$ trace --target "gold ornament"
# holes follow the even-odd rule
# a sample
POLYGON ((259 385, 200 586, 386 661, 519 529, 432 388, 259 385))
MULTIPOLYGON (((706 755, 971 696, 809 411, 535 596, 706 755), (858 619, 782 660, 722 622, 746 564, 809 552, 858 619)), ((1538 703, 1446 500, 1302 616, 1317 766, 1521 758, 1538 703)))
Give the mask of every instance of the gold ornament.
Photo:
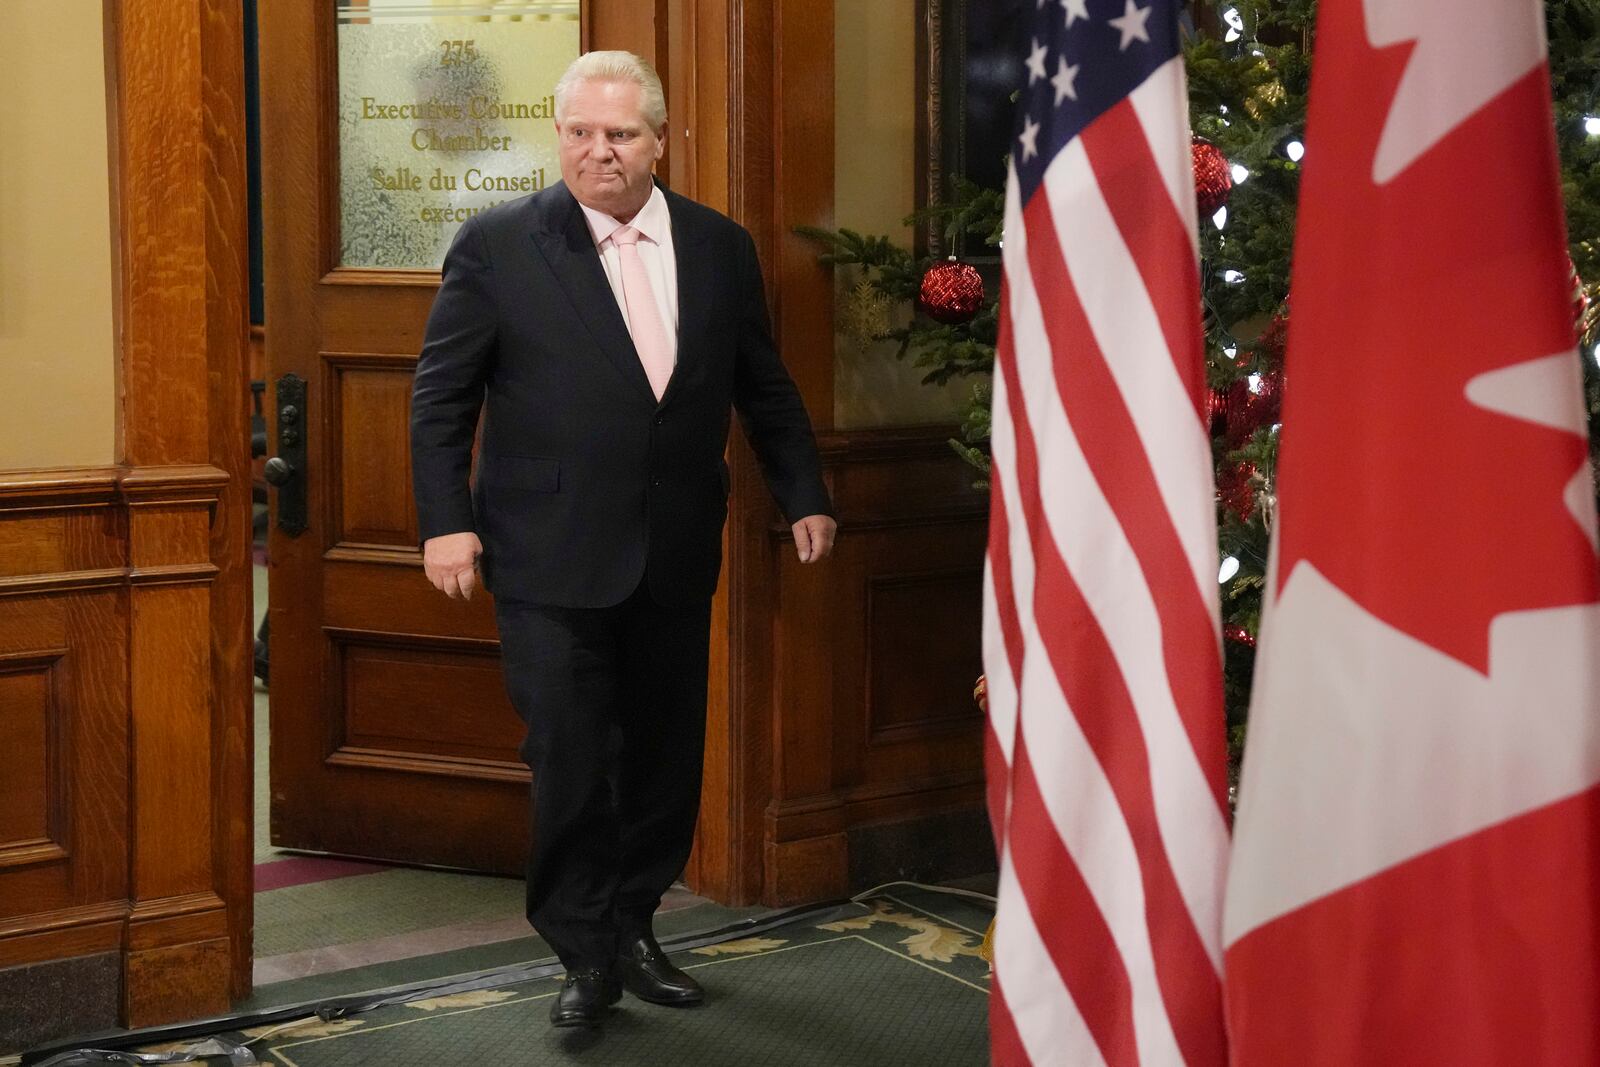
MULTIPOLYGON (((1286 93, 1281 80, 1274 76, 1257 86, 1244 101, 1244 107, 1253 119, 1261 120, 1264 112, 1273 107, 1281 105, 1286 100, 1286 93)), ((1271 67, 1263 60, 1256 68, 1264 73, 1270 74, 1271 67)))
POLYGON ((871 280, 863 279, 850 290, 843 303, 839 323, 839 331, 863 351, 890 329, 891 300, 871 280))

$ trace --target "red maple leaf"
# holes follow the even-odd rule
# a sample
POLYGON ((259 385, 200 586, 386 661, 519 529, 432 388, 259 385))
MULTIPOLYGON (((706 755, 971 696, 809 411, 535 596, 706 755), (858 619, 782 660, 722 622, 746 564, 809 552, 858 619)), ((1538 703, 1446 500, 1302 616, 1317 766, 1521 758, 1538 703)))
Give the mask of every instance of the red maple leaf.
POLYGON ((1466 396, 1467 383, 1479 375, 1571 350, 1572 331, 1547 73, 1543 65, 1492 100, 1382 187, 1373 180, 1374 155, 1413 44, 1374 51, 1362 26, 1331 26, 1332 18, 1361 20, 1362 4, 1327 5, 1320 32, 1296 256, 1280 471, 1280 581, 1304 558, 1373 615, 1481 672, 1488 673, 1489 624, 1499 613, 1587 603, 1600 599, 1600 574, 1593 545, 1564 503, 1563 493, 1587 458, 1582 436, 1475 406, 1466 396))

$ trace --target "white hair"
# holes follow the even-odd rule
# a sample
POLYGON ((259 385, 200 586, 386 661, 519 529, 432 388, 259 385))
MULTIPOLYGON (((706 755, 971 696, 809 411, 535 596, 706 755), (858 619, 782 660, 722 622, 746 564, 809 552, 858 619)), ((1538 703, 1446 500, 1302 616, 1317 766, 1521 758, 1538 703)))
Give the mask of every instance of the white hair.
POLYGON ((572 62, 557 82, 555 88, 555 108, 558 121, 565 116, 570 92, 581 81, 623 81, 635 83, 640 88, 640 106, 643 117, 652 130, 659 130, 667 121, 667 107, 660 77, 647 61, 629 51, 611 50, 586 52, 572 62))

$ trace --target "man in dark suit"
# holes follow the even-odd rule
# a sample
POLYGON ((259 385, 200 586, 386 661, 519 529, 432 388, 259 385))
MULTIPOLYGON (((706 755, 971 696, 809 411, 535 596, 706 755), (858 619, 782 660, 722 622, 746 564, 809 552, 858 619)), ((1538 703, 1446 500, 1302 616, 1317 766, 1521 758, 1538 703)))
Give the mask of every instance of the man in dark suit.
POLYGON ((736 408, 805 563, 829 556, 836 530, 809 420, 773 345, 753 241, 734 221, 655 185, 651 172, 665 145, 665 104, 656 73, 629 52, 596 52, 577 59, 558 84, 556 110, 563 183, 477 215, 463 226, 448 253, 415 378, 411 413, 414 480, 427 577, 450 597, 470 597, 479 575, 494 594, 508 691, 528 730, 522 754, 533 770, 534 843, 528 870, 528 916, 569 972, 550 1016, 556 1026, 594 1026, 625 988, 651 1003, 699 1004, 701 987, 667 960, 652 935, 651 916, 688 857, 699 806, 711 601, 719 576, 728 484, 724 453, 731 413, 736 408), (485 417, 476 480, 469 489, 471 454, 480 408, 485 417))

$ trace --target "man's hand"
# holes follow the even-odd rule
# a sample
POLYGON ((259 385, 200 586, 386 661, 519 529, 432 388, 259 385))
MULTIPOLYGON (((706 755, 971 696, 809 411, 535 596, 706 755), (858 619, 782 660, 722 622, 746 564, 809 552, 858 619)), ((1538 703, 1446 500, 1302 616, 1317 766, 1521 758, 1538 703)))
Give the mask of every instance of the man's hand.
POLYGON ((483 545, 474 532, 466 531, 429 538, 424 544, 423 552, 425 573, 432 585, 453 599, 458 597, 470 600, 477 582, 476 566, 483 545))
POLYGON ((793 524, 792 531, 800 561, 804 563, 817 562, 829 556, 834 546, 837 524, 833 518, 819 514, 806 517, 793 524))

